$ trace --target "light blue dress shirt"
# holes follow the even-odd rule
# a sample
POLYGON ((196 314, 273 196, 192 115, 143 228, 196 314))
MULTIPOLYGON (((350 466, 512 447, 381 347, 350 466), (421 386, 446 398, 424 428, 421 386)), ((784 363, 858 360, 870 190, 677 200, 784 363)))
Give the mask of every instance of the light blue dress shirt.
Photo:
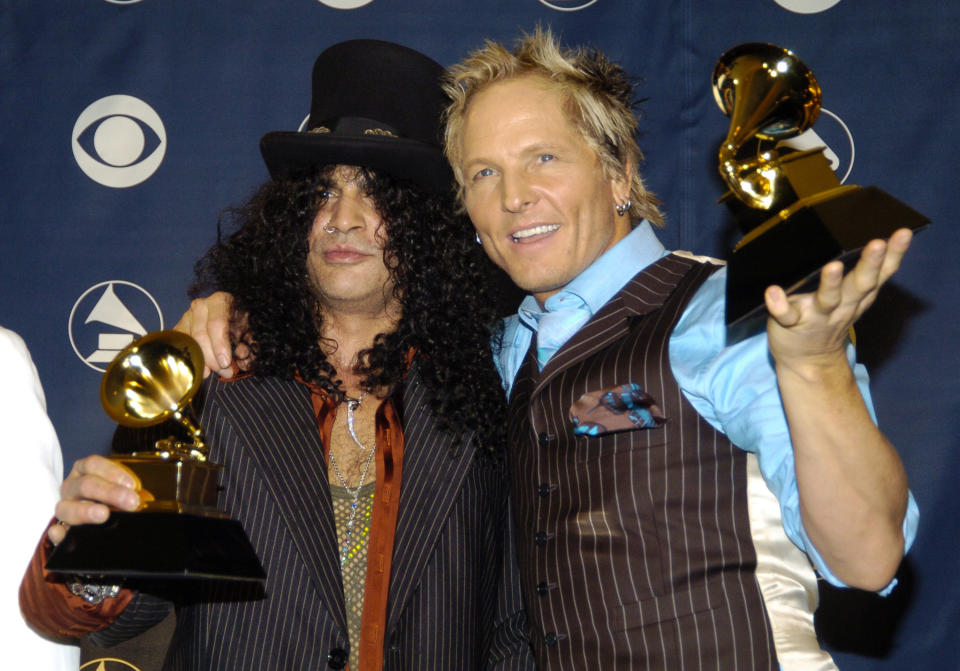
MULTIPOLYGON (((783 527, 790 539, 808 555, 820 574, 831 583, 842 587, 843 583, 832 574, 805 531, 801 519, 792 445, 764 328, 728 346, 725 319, 725 268, 720 269, 704 282, 689 303, 669 340, 670 367, 685 397, 705 420, 745 451, 756 453, 766 483, 780 501, 783 527)), ((508 396, 512 389, 513 382, 539 327, 544 328, 538 343, 548 342, 541 369, 549 357, 639 272, 668 253, 657 238, 648 222, 643 221, 627 236, 611 248, 560 291, 546 300, 543 311, 532 295, 523 299, 517 315, 507 318, 499 352, 495 352, 495 360, 508 396), (544 316, 559 310, 560 316, 544 316)), ((869 390, 866 368, 855 362, 855 352, 851 343, 846 350, 858 385, 872 418, 876 421, 869 390)), ((906 550, 913 544, 919 518, 918 507, 911 492, 903 527, 906 550)), ((895 584, 895 580, 880 593, 886 594, 895 584)))

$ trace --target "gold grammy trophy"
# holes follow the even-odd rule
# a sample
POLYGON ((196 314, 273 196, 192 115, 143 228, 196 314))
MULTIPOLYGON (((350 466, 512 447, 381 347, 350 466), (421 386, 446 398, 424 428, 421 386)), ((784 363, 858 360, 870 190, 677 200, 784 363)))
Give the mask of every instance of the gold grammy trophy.
POLYGON ((108 367, 101 383, 101 402, 109 417, 122 425, 135 428, 149 427, 173 418, 187 431, 188 443, 169 438, 157 441, 153 450, 110 457, 129 467, 141 480, 141 508, 135 512, 112 511, 106 524, 73 526, 48 560, 47 568, 55 572, 81 575, 146 579, 192 578, 262 582, 266 577, 242 526, 217 507, 218 476, 222 466, 208 461, 208 449, 202 431, 190 417, 190 403, 202 384, 203 356, 198 344, 190 336, 174 331, 158 331, 145 335, 122 350, 108 367))
POLYGON ((812 288, 823 265, 838 258, 850 266, 866 243, 875 238, 885 238, 900 228, 922 229, 930 220, 877 188, 842 185, 823 154, 823 147, 797 151, 776 143, 799 135, 813 125, 820 111, 821 90, 812 72, 790 51, 771 44, 751 43, 735 46, 721 56, 713 71, 713 92, 717 103, 730 120, 729 132, 719 151, 719 172, 731 189, 720 199, 731 209, 744 236, 728 258, 726 320, 729 325, 756 313, 764 306, 763 293, 773 283, 791 292, 812 288))

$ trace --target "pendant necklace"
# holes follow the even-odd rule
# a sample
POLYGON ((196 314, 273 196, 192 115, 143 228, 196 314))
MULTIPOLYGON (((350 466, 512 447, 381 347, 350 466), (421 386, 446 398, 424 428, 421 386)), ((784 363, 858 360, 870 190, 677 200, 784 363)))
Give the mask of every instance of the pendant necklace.
POLYGON ((375 453, 376 443, 369 447, 364 446, 355 433, 354 424, 354 411, 359 408, 368 392, 364 392, 359 398, 346 397, 345 402, 347 409, 347 417, 346 421, 348 432, 352 439, 361 450, 369 452, 362 471, 358 485, 354 489, 348 486, 339 469, 332 450, 330 454, 330 462, 337 478, 352 500, 350 517, 346 524, 343 543, 340 550, 340 565, 342 569, 347 560, 353 528, 359 508, 359 496, 375 453))
POLYGON ((346 421, 348 432, 353 441, 363 452, 370 448, 365 447, 355 433, 354 424, 354 411, 359 408, 361 404, 368 392, 365 391, 359 398, 345 397, 345 403, 347 407, 347 417, 346 421))

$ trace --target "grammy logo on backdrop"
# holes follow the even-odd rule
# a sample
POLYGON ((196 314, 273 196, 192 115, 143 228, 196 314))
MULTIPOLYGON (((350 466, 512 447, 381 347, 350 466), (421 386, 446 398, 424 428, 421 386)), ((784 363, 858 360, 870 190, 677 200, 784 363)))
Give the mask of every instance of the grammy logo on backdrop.
POLYGON ((930 220, 876 187, 843 186, 831 168, 821 147, 798 151, 776 147, 777 142, 797 136, 812 126, 820 112, 821 90, 811 70, 789 50, 770 44, 748 43, 734 47, 722 55, 713 71, 713 92, 718 105, 730 119, 729 131, 719 151, 719 172, 730 189, 721 199, 733 214, 744 236, 728 257, 726 320, 728 326, 758 312, 764 306, 763 293, 773 283, 792 293, 813 286, 823 265, 837 259, 853 264, 866 243, 875 238, 885 238, 900 228, 920 229, 930 220))
POLYGON ((111 658, 99 658, 85 663, 80 667, 80 671, 141 671, 140 668, 125 660, 109 657, 111 658))

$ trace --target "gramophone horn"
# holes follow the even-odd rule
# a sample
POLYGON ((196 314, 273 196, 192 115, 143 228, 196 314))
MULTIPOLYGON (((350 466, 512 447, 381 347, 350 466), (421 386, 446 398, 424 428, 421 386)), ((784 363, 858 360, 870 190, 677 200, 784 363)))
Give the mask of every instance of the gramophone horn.
POLYGON ((713 71, 713 92, 718 105, 730 119, 730 128, 719 152, 720 173, 738 198, 751 207, 765 209, 773 202, 778 174, 775 151, 761 152, 756 157, 737 158, 744 144, 754 138, 777 141, 798 135, 811 126, 818 116, 821 102, 821 90, 812 72, 789 50, 771 44, 749 43, 736 46, 722 55, 713 71))
POLYGON ((156 425, 172 417, 186 428, 195 442, 188 447, 206 455, 203 434, 184 412, 201 385, 204 364, 202 350, 190 336, 173 330, 151 332, 136 340, 118 354, 108 367, 101 382, 101 402, 108 415, 119 424, 136 428, 156 425))

